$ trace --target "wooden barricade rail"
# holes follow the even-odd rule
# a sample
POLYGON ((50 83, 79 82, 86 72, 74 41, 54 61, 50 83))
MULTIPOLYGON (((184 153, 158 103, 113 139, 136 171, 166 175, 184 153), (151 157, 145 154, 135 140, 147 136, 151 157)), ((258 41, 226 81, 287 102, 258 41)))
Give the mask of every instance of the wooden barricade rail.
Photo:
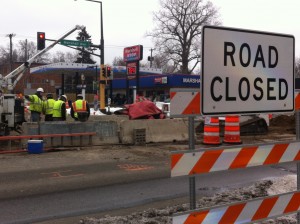
POLYGON ((54 138, 59 138, 61 139, 61 143, 63 146, 64 138, 65 137, 71 137, 71 145, 73 145, 73 137, 80 137, 80 144, 82 147, 82 137, 85 136, 89 136, 89 145, 92 145, 92 136, 96 135, 96 132, 87 132, 83 133, 74 133, 56 134, 47 134, 33 135, 29 135, 11 136, 0 136, 0 141, 8 141, 9 145, 8 146, 10 151, 11 147, 11 142, 14 140, 20 140, 20 144, 22 144, 21 140, 24 139, 30 139, 28 140, 36 139, 43 140, 46 138, 50 138, 51 140, 51 146, 53 146, 53 142, 54 138))

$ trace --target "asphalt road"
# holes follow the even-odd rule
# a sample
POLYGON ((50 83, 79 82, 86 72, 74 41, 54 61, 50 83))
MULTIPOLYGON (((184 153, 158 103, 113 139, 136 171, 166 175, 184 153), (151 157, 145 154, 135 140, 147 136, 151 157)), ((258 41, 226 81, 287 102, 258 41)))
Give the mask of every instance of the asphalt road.
MULTIPOLYGON (((2 199, 0 203, 0 222, 4 224, 13 223, 31 223, 73 216, 85 215, 130 207, 134 207, 156 201, 160 201, 189 196, 189 182, 187 177, 171 178, 165 177, 163 178, 134 182, 126 184, 118 184, 114 185, 89 188, 83 188, 80 190, 69 190, 56 193, 50 193, 28 197, 21 197, 10 199, 2 199)), ((197 193, 198 197, 211 195, 216 192, 231 188, 247 186, 256 182, 261 179, 275 177, 279 177, 287 174, 291 174, 291 170, 295 172, 295 165, 288 165, 288 169, 284 169, 276 167, 261 167, 224 173, 225 172, 216 173, 213 178, 207 175, 196 177, 197 193)), ((138 175, 144 175, 142 170, 138 175)))
MULTIPOLYGON (((64 151, 50 152, 39 154, 29 154, 25 153, 17 154, 0 155, 0 224, 16 223, 78 223, 79 218, 68 222, 66 218, 97 213, 108 214, 132 207, 137 209, 146 205, 157 202, 161 204, 175 203, 176 199, 183 198, 189 204, 189 181, 187 177, 170 178, 170 151, 187 149, 187 144, 150 144, 145 146, 102 146, 90 148, 75 148, 64 151), (63 222, 57 221, 63 217, 63 222)), ((196 176, 196 188, 197 196, 210 195, 221 190, 251 185, 261 179, 282 176, 287 174, 296 173, 296 165, 292 163, 278 166, 257 167, 226 172, 219 172, 212 175, 196 176)), ((259 142, 259 136, 248 138, 245 143, 259 142)), ((284 136, 286 140, 295 136, 284 136)), ((270 141, 263 137, 264 142, 270 141)))

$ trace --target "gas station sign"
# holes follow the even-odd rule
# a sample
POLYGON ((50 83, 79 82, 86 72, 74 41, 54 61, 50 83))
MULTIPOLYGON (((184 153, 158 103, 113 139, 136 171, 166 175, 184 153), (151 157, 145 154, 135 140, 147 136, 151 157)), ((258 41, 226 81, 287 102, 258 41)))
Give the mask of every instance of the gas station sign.
POLYGON ((124 62, 139 61, 143 59, 143 46, 141 45, 135 45, 137 46, 133 46, 124 48, 123 57, 124 62))

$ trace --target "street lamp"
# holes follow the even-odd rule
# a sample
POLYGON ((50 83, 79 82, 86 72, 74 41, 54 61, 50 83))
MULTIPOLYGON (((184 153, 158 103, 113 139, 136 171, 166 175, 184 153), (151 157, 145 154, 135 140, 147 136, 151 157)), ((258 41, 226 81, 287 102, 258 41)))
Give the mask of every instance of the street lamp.
MULTIPOLYGON (((98 3, 100 4, 100 28, 101 32, 100 45, 100 60, 101 58, 100 64, 104 64, 104 41, 103 24, 103 18, 102 3, 101 1, 91 0, 84 0, 86 1, 98 3)), ((73 0, 76 1, 78 0, 73 0)))

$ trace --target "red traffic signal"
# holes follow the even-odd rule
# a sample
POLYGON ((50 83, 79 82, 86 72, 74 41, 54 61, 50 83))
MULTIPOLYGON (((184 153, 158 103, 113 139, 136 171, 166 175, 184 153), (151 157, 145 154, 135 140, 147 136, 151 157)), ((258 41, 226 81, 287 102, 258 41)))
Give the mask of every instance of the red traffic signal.
POLYGON ((110 77, 111 75, 111 67, 107 66, 106 69, 106 77, 110 77))
POLYGON ((45 39, 45 33, 39 33, 39 39, 45 39))
POLYGON ((37 32, 37 50, 43 50, 45 47, 45 32, 37 32))

